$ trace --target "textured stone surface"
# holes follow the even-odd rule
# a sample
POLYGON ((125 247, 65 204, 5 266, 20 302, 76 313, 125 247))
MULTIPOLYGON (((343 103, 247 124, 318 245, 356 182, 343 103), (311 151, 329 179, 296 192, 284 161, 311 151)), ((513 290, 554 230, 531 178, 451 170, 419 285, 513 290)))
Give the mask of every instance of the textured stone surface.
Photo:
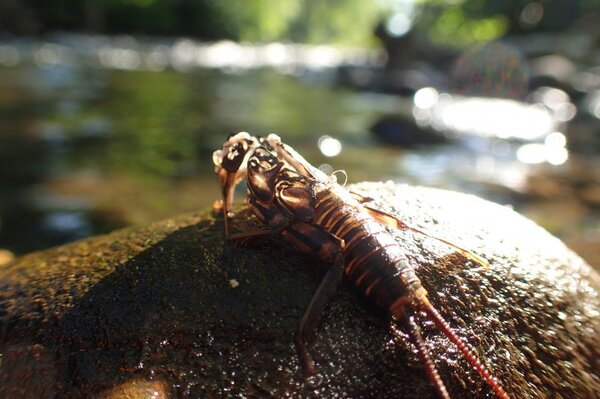
MULTIPOLYGON (((435 398, 434 394, 411 344, 392 342, 386 314, 366 302, 348 283, 344 284, 326 309, 311 349, 321 374, 304 380, 292 342, 299 320, 324 272, 316 261, 297 253, 277 236, 240 248, 224 245, 221 221, 208 214, 187 215, 141 228, 123 230, 19 258, 0 270, 0 397, 146 397, 153 388, 160 397, 352 397, 435 398)), ((441 243, 406 232, 395 232, 429 292, 430 299, 459 334, 468 340, 514 398, 566 397, 585 398, 600 397, 600 284, 597 274, 562 243, 531 222, 504 207, 470 196, 440 190, 379 184, 361 184, 354 189, 374 199, 374 204, 399 216, 411 224, 482 255, 492 263, 489 269, 473 264, 441 243)), ((453 398, 494 397, 487 386, 429 321, 420 320, 436 364, 453 398)), ((245 230, 254 222, 244 210, 235 218, 234 229, 245 230)))

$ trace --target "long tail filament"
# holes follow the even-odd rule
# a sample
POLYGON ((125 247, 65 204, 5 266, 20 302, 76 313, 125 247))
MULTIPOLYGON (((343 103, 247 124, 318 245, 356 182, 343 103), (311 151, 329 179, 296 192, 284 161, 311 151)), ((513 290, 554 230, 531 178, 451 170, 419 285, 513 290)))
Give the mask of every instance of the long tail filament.
MULTIPOLYGON (((413 316, 407 316, 405 313, 404 318, 404 323, 408 328, 408 332, 412 342, 416 346, 418 354, 429 378, 439 395, 443 399, 451 399, 444 384, 430 356, 429 351, 422 337, 419 326, 417 324, 414 320, 413 316)), ((397 337, 401 337, 401 333, 395 323, 391 323, 392 330, 397 337)))
POLYGON ((439 313, 426 298, 421 304, 422 310, 433 320, 436 325, 460 351, 465 358, 477 371, 497 395, 500 399, 509 399, 508 395, 503 389, 487 367, 481 363, 475 351, 466 341, 459 337, 439 313))
MULTIPOLYGON (((500 399, 509 399, 508 394, 504 390, 488 368, 480 361, 475 351, 465 340, 458 336, 452 328, 426 298, 421 298, 414 310, 422 310, 434 323, 452 343, 456 346, 464 357, 486 382, 500 399)), ((397 325, 400 323, 407 328, 409 336, 416 348, 419 356, 429 378, 439 395, 443 399, 450 399, 447 389, 439 374, 431 358, 430 352, 422 336, 421 331, 418 325, 415 321, 415 317, 405 312, 402 317, 394 318, 391 327, 392 331, 397 339, 401 338, 402 334, 397 325)))

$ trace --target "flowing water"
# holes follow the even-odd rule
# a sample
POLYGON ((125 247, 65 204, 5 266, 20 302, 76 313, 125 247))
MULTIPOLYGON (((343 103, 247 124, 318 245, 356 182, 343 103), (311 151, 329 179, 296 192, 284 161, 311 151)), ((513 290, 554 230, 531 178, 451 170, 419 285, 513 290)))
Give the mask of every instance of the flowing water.
MULTIPOLYGON (((231 133, 244 130, 261 135, 275 132, 313 163, 328 172, 344 169, 350 183, 365 180, 389 180, 461 190, 527 210, 527 187, 537 167, 563 171, 569 155, 565 148, 564 123, 538 107, 512 102, 489 105, 489 100, 453 97, 430 88, 411 98, 355 90, 338 84, 338 65, 374 70, 378 57, 361 52, 345 58, 328 48, 245 47, 241 56, 240 64, 221 62, 224 43, 214 49, 187 41, 138 44, 134 39, 84 38, 44 42, 10 40, 0 45, 0 247, 20 254, 133 224, 141 224, 189 211, 208 208, 220 195, 210 156, 231 133), (373 126, 391 115, 405 120, 394 130, 438 135, 440 140, 407 148, 382 142, 371 131, 373 126), (499 121, 491 118, 505 108, 510 115, 522 115, 524 124, 532 114, 545 130, 534 137, 507 137, 499 121), (469 123, 469 112, 486 118, 472 118, 488 125, 469 123), (254 62, 250 67, 241 68, 251 51, 254 62), (192 50, 203 57, 188 58, 192 50)), ((600 236, 598 218, 575 208, 575 222, 585 216, 584 230, 600 236)), ((552 208, 538 218, 543 221, 556 212, 552 208)), ((505 128, 515 131, 513 124, 505 128)))

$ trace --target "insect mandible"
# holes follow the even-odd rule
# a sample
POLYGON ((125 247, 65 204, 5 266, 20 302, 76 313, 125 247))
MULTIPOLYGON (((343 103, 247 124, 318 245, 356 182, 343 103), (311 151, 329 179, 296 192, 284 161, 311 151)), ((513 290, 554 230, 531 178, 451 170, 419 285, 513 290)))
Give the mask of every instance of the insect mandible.
MULTIPOLYGON (((295 340, 305 371, 313 374, 316 370, 305 339, 315 328, 327 302, 344 276, 365 296, 390 315, 393 334, 401 338, 400 328, 404 328, 414 345, 429 378, 441 398, 450 399, 449 394, 432 360, 415 318, 416 312, 423 312, 454 345, 497 395, 503 399, 509 398, 498 380, 480 360, 476 352, 463 338, 458 335, 428 299, 427 293, 398 243, 384 226, 410 230, 431 237, 393 216, 369 206, 368 199, 348 191, 337 183, 335 177, 327 175, 307 162, 303 157, 273 134, 262 138, 242 132, 231 136, 213 155, 215 170, 221 182, 223 215, 226 239, 243 240, 260 235, 278 233, 300 250, 315 255, 328 265, 327 271, 307 307, 301 320, 295 340), (265 229, 234 234, 228 232, 228 215, 232 209, 235 185, 245 179, 248 187, 248 204, 265 229)), ((488 263, 482 258, 447 241, 436 238, 457 250, 464 256, 488 267, 488 263)))

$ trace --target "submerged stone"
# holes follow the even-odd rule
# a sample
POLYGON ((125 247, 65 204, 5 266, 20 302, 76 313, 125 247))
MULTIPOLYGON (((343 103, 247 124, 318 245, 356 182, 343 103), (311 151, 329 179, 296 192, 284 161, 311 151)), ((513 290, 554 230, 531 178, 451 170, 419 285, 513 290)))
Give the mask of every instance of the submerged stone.
MULTIPOLYGON (((325 270, 316 260, 298 253, 277 235, 238 247, 224 243, 222 220, 208 213, 198 213, 160 222, 144 227, 127 229, 24 256, 0 269, 0 398, 148 397, 150 391, 163 398, 258 397, 348 397, 433 398, 437 397, 411 344, 406 340, 393 340, 386 313, 367 303, 349 283, 344 283, 326 308, 310 347, 320 374, 305 379, 292 342, 298 323, 325 270)), ((546 231, 509 209, 468 195, 426 188, 364 183, 352 189, 374 199, 370 204, 398 216, 408 223, 485 257, 492 264, 488 269, 469 261, 442 243, 405 231, 393 232, 419 274, 432 302, 455 330, 470 343, 513 398, 568 397, 600 397, 600 278, 586 263, 546 231)), ((494 397, 489 388, 433 324, 419 316, 424 335, 438 369, 453 398, 494 397)), ((232 228, 239 231, 251 230, 256 223, 246 210, 233 217, 232 228)))

